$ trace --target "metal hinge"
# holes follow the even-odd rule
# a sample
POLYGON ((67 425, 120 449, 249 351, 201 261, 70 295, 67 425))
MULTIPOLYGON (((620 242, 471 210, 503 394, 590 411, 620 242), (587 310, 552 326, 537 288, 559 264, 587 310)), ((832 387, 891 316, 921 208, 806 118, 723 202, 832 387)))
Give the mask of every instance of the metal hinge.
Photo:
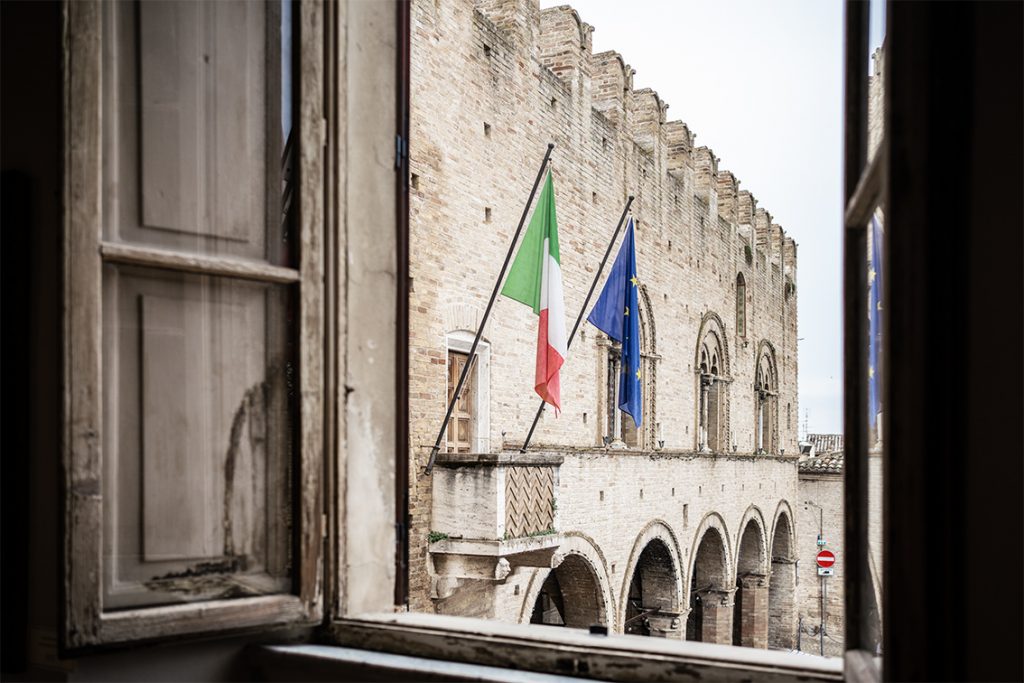
POLYGON ((398 169, 402 168, 403 162, 408 157, 408 145, 407 140, 400 135, 396 135, 395 144, 395 168, 398 169))

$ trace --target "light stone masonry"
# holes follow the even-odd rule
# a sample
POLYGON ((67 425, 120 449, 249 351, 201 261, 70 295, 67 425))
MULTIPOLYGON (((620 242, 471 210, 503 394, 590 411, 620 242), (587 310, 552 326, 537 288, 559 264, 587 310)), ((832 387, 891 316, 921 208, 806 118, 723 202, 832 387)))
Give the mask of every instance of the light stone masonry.
MULTIPOLYGON (((792 539, 797 481, 797 310, 795 242, 717 158, 682 121, 667 121, 667 106, 653 89, 633 89, 633 71, 617 52, 592 53, 591 28, 568 5, 541 11, 535 0, 412 1, 410 389, 410 609, 427 611, 471 609, 481 616, 527 622, 549 568, 514 567, 492 586, 448 583, 442 600, 427 537, 440 513, 451 526, 452 512, 438 513, 432 483, 424 469, 447 404, 447 357, 451 334, 475 332, 548 142, 556 144, 552 157, 568 330, 572 325, 628 195, 634 195, 645 396, 644 415, 636 449, 606 449, 608 344, 604 335, 584 322, 561 369, 563 412, 545 411, 530 450, 557 452, 565 459, 557 468, 555 530, 561 535, 562 554, 586 556, 597 572, 608 624, 621 631, 641 540, 663 539, 677 563, 678 596, 663 629, 679 634, 690 610, 693 555, 704 533, 720 534, 726 547, 718 589, 736 590, 739 538, 752 513, 758 518, 762 574, 772 574, 773 532, 781 510, 792 539), (708 331, 721 334, 722 441, 717 453, 699 453, 700 341, 708 331), (774 439, 758 454, 756 372, 763 356, 772 367, 774 408, 766 413, 774 439), (737 278, 745 282, 745 333, 737 329, 737 278)), ((511 452, 522 443, 539 402, 533 388, 537 318, 522 304, 498 297, 483 335, 488 347, 484 432, 473 440, 483 452, 511 452)), ((796 635, 792 590, 784 599, 758 595, 756 604, 772 602, 787 634, 796 635)), ((727 605, 704 610, 729 614, 706 624, 721 642, 732 642, 732 597, 727 605)), ((756 633, 746 639, 763 648, 764 612, 747 620, 756 633)), ((503 502, 487 500, 479 507, 497 519, 503 502)), ((796 545, 791 539, 783 559, 790 560, 796 545)))

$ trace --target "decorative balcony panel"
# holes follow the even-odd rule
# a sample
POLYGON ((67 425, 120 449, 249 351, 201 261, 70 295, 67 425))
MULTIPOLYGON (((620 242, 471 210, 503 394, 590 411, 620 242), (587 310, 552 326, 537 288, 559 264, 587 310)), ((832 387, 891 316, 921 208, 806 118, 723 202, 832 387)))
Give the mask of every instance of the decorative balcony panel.
POLYGON ((527 467, 513 466, 507 468, 505 474, 505 532, 507 537, 516 538, 553 532, 555 519, 554 476, 555 469, 551 467, 527 467))

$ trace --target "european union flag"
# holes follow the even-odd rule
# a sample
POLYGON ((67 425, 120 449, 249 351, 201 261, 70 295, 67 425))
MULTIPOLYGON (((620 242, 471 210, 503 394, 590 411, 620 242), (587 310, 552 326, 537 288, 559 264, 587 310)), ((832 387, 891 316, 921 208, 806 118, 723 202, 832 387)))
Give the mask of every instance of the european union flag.
POLYGON ((868 274, 869 282, 869 396, 869 421, 871 428, 877 428, 877 418, 881 408, 879 376, 879 359, 881 340, 882 290, 882 276, 883 264, 882 249, 884 237, 880 218, 877 213, 871 218, 871 251, 868 274))
POLYGON ((640 340, 638 310, 638 298, 634 234, 634 223, 631 217, 619 252, 600 296, 588 317, 588 321, 604 332, 612 339, 621 343, 621 373, 619 385, 619 408, 632 416, 635 426, 640 427, 642 419, 642 405, 640 340))

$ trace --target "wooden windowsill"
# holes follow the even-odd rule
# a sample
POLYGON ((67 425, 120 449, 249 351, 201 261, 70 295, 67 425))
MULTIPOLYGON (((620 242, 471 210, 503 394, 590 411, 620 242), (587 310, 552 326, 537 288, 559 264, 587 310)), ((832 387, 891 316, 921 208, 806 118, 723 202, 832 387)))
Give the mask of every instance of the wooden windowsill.
MULTIPOLYGON (((595 635, 581 630, 535 625, 516 624, 431 614, 400 613, 396 614, 371 614, 336 622, 329 627, 326 639, 332 645, 413 657, 509 669, 507 680, 520 680, 513 675, 525 670, 550 674, 579 676, 618 681, 637 681, 699 679, 703 681, 837 681, 843 679, 843 660, 786 652, 620 635, 595 635)), ((300 648, 277 647, 276 656, 307 657, 309 652, 300 648)))

